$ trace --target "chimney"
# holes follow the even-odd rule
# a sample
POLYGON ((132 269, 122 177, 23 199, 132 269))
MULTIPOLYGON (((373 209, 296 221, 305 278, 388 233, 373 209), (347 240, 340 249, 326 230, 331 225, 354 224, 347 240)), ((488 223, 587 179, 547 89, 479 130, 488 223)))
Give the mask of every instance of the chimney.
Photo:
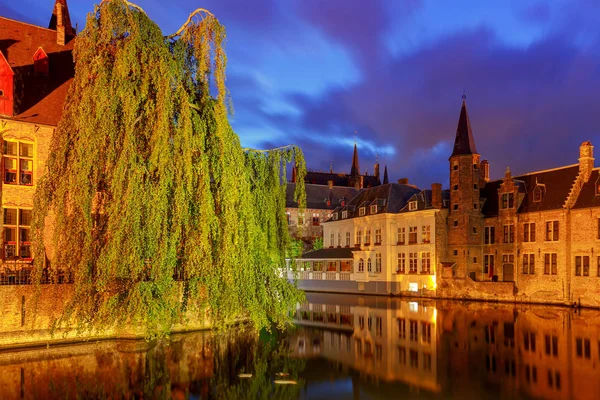
POLYGON ((364 176, 361 175, 360 178, 359 188, 361 189, 364 188, 364 176))
POLYGON ((374 172, 375 176, 379 181, 380 173, 380 167, 379 163, 375 163, 374 166, 374 172))
POLYGON ((486 160, 482 160, 480 164, 480 187, 483 187, 486 183, 490 181, 489 172, 489 162, 486 160))
POLYGON ((591 142, 587 141, 582 143, 580 147, 579 168, 579 174, 582 175, 584 182, 588 181, 591 175, 591 173, 594 167, 594 163, 593 150, 594 146, 592 146, 591 142))
POLYGON ((65 27, 63 21, 63 6, 61 3, 57 2, 55 6, 56 8, 56 15, 57 19, 56 23, 57 37, 57 44, 63 46, 65 45, 66 41, 66 32, 65 27))
POLYGON ((408 185, 409 181, 409 179, 407 178, 402 178, 397 180, 398 184, 404 185, 408 185))
POLYGON ((436 208, 437 209, 441 209, 442 207, 442 184, 440 183, 434 183, 431 185, 432 191, 432 196, 431 201, 432 207, 436 208))
POLYGON ((329 189, 332 189, 334 185, 333 184, 333 180, 328 180, 327 182, 329 189))

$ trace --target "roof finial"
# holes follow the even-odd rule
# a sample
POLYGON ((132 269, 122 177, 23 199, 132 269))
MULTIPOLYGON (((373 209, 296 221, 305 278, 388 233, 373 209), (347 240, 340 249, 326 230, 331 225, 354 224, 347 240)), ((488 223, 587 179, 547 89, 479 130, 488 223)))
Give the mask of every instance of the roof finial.
POLYGON ((463 93, 461 97, 463 101, 465 101, 467 97, 466 94, 465 89, 463 89, 463 93))
POLYGON ((355 130, 354 133, 354 143, 356 146, 357 142, 357 130, 355 130))
POLYGON ((330 164, 330 173, 333 173, 333 162, 331 159, 330 164))
POLYGON ((375 159, 377 165, 379 162, 379 155, 377 152, 376 157, 376 161, 375 159))

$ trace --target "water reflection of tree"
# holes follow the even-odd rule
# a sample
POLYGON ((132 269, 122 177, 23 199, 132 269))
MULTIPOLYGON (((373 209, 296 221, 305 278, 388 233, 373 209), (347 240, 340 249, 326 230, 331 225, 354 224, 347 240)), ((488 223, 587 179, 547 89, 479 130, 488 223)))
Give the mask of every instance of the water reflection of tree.
POLYGON ((241 329, 218 338, 215 342, 215 368, 211 384, 212 397, 219 399, 292 399, 298 397, 302 383, 299 379, 299 375, 305 367, 306 361, 290 358, 291 351, 279 332, 274 331, 270 333, 264 331, 257 335, 252 329, 241 329), (297 384, 277 384, 273 382, 278 379, 297 382, 297 384), (251 374, 251 378, 240 378, 238 374, 251 374))

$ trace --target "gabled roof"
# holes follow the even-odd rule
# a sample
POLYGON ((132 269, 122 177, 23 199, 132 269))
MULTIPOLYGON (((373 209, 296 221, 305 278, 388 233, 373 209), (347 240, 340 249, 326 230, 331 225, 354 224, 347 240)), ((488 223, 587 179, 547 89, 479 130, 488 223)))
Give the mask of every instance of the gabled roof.
POLYGON ((66 95, 74 74, 74 67, 72 53, 75 40, 71 40, 63 46, 57 44, 57 31, 40 27, 6 18, 0 16, 0 50, 14 72, 14 108, 15 116, 11 119, 50 125, 57 125, 61 115, 66 95), (40 48, 48 55, 49 63, 49 76, 34 76, 34 55, 40 48))
MULTIPOLYGON (((547 170, 534 172, 514 177, 515 183, 518 186, 519 192, 524 194, 524 198, 517 212, 522 213, 551 210, 556 209, 562 209, 573 184, 579 172, 579 166, 576 164, 547 170), (534 202, 533 193, 537 183, 545 185, 546 191, 540 202, 534 202)), ((499 204, 498 190, 503 181, 502 179, 488 182, 481 190, 481 197, 486 198, 482 211, 485 217, 498 216, 499 204)))
MULTIPOLYGON (((596 195, 597 190, 596 186, 600 185, 600 169, 594 169, 591 174, 590 179, 583 186, 579 195, 578 199, 573 207, 574 209, 583 208, 596 207, 600 207, 600 195, 596 195)), ((599 189, 598 193, 600 193, 599 189)))
MULTIPOLYGON (((427 189, 415 194, 409 198, 406 204, 399 212, 404 213, 419 211, 429 209, 435 209, 432 205, 432 189, 427 189), (417 201, 417 210, 409 210, 408 204, 413 201, 417 201)), ((444 200, 449 200, 450 196, 450 190, 442 190, 442 208, 448 208, 448 205, 444 206, 444 200)))
MULTIPOLYGON (((408 200, 414 195, 421 191, 414 186, 393 183, 362 190, 347 204, 356 206, 354 212, 348 212, 348 218, 359 217, 359 209, 368 205, 377 204, 380 206, 377 213, 397 213, 406 205, 408 200)), ((370 210, 367 208, 367 215, 369 215, 370 210)))
MULTIPOLYGON (((341 201, 339 200, 345 199, 346 204, 360 191, 354 187, 335 186, 330 189, 327 185, 321 185, 305 184, 307 208, 312 209, 327 209, 332 210, 341 205, 341 201), (327 199, 330 199, 330 206, 327 206, 327 199)), ((286 192, 286 207, 291 208, 298 208, 298 204, 293 200, 294 196, 294 192, 296 187, 296 183, 287 183, 286 192)))
POLYGON ((477 154, 477 152, 474 141, 470 122, 467 110, 465 97, 463 95, 463 98, 460 115, 457 128, 455 141, 453 151, 451 156, 473 154, 477 154))

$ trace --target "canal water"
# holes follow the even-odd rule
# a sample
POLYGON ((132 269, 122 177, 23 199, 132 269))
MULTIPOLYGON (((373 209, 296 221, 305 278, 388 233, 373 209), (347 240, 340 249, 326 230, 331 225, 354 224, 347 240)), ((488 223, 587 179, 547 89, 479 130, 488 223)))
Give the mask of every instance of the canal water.
POLYGON ((6 351, 0 351, 0 399, 141 399, 385 399, 414 398, 437 399, 522 399, 536 398, 559 399, 600 399, 600 312, 533 305, 515 305, 442 301, 404 300, 386 297, 321 294, 308 293, 308 303, 300 306, 294 316, 296 324, 284 332, 255 332, 242 326, 220 334, 203 332, 175 335, 168 339, 152 342, 117 340, 6 351))

